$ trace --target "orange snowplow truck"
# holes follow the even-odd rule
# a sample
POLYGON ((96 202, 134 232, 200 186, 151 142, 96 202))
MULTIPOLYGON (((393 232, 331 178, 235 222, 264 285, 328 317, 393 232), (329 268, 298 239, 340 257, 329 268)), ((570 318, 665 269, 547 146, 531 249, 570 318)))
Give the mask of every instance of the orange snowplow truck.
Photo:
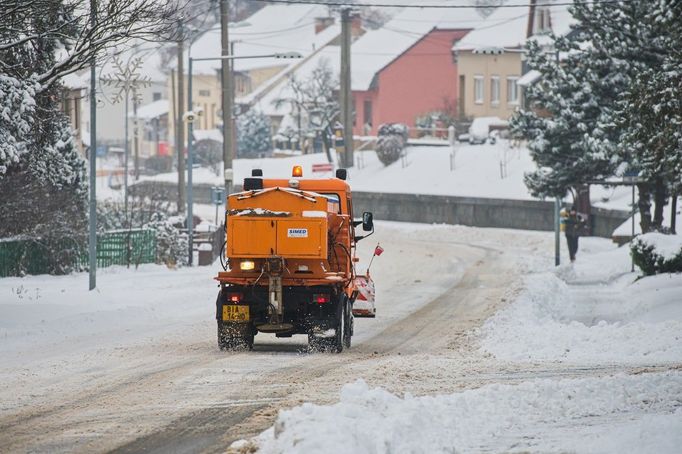
POLYGON ((355 228, 361 225, 367 236, 374 232, 372 214, 365 211, 361 220, 354 221, 351 190, 346 180, 346 169, 336 170, 336 178, 320 179, 304 179, 301 166, 294 166, 292 179, 263 179, 261 170, 253 170, 251 178, 244 179, 244 191, 229 195, 227 200, 226 225, 225 269, 216 278, 221 285, 216 304, 218 342, 220 349, 252 348, 256 333, 275 333, 277 337, 290 337, 295 334, 306 334, 311 348, 339 352, 351 345, 353 330, 352 304, 358 292, 354 287, 356 242, 365 236, 355 235, 355 228))

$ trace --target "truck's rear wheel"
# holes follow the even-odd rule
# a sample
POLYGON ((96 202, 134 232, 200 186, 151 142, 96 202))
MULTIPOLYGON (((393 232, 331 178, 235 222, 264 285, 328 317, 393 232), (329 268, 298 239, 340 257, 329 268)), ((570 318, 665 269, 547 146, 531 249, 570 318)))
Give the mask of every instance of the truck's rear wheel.
POLYGON ((217 331, 218 339, 218 345, 221 350, 242 350, 246 349, 250 350, 253 348, 254 340, 254 334, 250 325, 244 326, 243 324, 227 323, 219 321, 217 323, 218 327, 217 331))
POLYGON ((343 343, 346 348, 350 348, 353 331, 353 320, 352 309, 348 299, 344 297, 344 322, 343 343))
POLYGON ((338 353, 343 351, 344 345, 350 347, 350 328, 347 324, 348 319, 346 313, 350 311, 347 298, 343 295, 337 303, 336 320, 336 325, 334 328, 334 335, 331 337, 326 337, 316 336, 313 332, 309 333, 308 338, 309 346, 312 351, 328 351, 338 353))

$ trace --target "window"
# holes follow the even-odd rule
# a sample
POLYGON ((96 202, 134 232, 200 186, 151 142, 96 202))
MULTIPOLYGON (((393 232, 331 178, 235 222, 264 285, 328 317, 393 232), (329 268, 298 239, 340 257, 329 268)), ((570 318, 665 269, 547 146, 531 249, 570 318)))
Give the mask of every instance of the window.
POLYGON ((320 194, 322 195, 328 199, 329 203, 337 204, 338 208, 338 214, 342 214, 341 206, 340 201, 340 197, 338 194, 334 193, 324 193, 320 194))
POLYGON ((481 75, 475 75, 474 78, 474 102, 477 104, 482 104, 484 99, 484 77, 481 75))
POLYGON ((509 76, 506 83, 507 85, 507 103, 515 105, 519 103, 519 97, 517 81, 518 81, 518 76, 509 76))
POLYGON ((372 101, 370 100, 364 100, 363 107, 364 111, 363 116, 365 124, 366 125, 367 125, 371 128, 373 123, 372 122, 372 101))
POLYGON ((210 90, 199 90, 198 95, 204 97, 210 97, 210 90))
POLYGON ((158 92, 153 92, 153 101, 158 101, 162 99, 162 93, 158 92))
POLYGON ((544 33, 551 31, 550 9, 546 6, 538 6, 535 15, 535 33, 539 34, 544 33))
POLYGON ((500 80, 499 76, 491 76, 491 104, 497 106, 495 105, 499 105, 500 99, 500 80))

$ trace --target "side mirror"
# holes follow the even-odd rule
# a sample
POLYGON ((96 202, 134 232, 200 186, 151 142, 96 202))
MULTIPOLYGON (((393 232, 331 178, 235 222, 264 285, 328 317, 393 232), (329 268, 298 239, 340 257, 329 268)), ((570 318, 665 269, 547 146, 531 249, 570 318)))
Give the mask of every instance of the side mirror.
POLYGON ((373 226, 373 214, 370 212, 364 212, 363 215, 362 220, 363 230, 366 231, 372 231, 374 227, 373 226))
POLYGON ((347 169, 337 169, 336 172, 336 178, 343 180, 346 180, 347 178, 347 169))

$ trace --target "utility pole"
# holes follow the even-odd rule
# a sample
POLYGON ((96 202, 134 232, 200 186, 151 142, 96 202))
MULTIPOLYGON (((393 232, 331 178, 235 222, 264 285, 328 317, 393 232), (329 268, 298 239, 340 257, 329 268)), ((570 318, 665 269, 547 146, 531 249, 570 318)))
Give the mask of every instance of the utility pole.
POLYGON ((176 151, 178 159, 178 195, 177 206, 178 212, 184 212, 185 208, 185 166, 184 145, 185 141, 184 132, 184 120, 183 115, 185 110, 184 105, 185 94, 184 93, 184 34, 183 23, 179 22, 179 37, 177 43, 177 59, 178 63, 177 82, 178 87, 176 125, 176 151))
MULTIPOLYGON (((224 183, 226 196, 232 192, 233 180, 233 130, 232 115, 233 111, 232 88, 231 65, 228 59, 221 59, 222 100, 223 136, 224 183)), ((229 13, 228 0, 220 0, 221 36, 221 55, 226 56, 230 55, 229 37, 228 32, 229 13)))
MULTIPOLYGON (((97 240, 96 235, 96 150, 97 146, 96 139, 96 59, 94 54, 91 61, 90 76, 90 150, 89 183, 90 187, 89 208, 89 290, 95 289, 96 285, 96 268, 97 264, 96 247, 97 240)), ((90 14, 91 26, 94 31, 96 25, 96 0, 90 0, 90 14)))
POLYGON ((342 36, 341 43, 341 63, 340 86, 340 101, 342 117, 343 131, 344 151, 342 163, 343 167, 348 168, 353 167, 354 162, 353 151, 353 135, 352 112, 351 85, 351 58, 350 54, 351 40, 351 8, 342 8, 341 13, 342 36))

